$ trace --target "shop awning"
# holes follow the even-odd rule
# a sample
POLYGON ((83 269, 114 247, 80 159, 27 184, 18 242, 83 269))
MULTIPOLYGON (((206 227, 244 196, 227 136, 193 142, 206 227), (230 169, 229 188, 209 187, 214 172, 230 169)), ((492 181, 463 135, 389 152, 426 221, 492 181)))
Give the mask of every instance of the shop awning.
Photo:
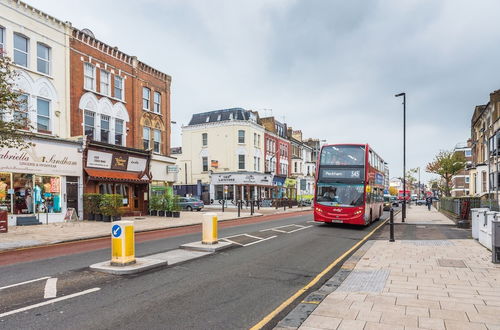
POLYGON ((141 173, 130 172, 109 170, 91 169, 85 169, 85 171, 88 175, 88 180, 103 181, 116 181, 123 182, 146 183, 150 182, 149 176, 143 174, 141 178, 141 173))

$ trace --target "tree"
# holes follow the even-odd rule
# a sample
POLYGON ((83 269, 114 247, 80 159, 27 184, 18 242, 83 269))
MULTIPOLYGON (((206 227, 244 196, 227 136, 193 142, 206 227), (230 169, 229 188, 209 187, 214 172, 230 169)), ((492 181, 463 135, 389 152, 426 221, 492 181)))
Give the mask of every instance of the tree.
POLYGON ((0 148, 10 148, 25 149, 34 144, 29 141, 29 134, 27 134, 31 128, 29 124, 28 118, 25 114, 27 111, 27 101, 21 97, 23 93, 15 88, 14 80, 17 74, 11 68, 11 60, 0 52, 0 148))
POLYGON ((437 174, 444 180, 445 184, 443 190, 446 196, 451 196, 451 178, 465 168, 466 159, 462 153, 456 153, 452 151, 440 151, 433 161, 426 166, 426 172, 437 174))
POLYGON ((391 186, 390 185, 389 190, 390 195, 395 196, 399 195, 398 194, 398 188, 394 187, 395 186, 391 186))

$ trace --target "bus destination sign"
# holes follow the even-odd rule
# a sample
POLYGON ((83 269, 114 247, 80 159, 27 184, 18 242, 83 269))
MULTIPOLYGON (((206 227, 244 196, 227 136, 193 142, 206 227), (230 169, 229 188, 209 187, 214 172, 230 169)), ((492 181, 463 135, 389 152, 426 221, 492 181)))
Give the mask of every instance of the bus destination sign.
POLYGON ((358 179, 362 180, 364 175, 362 169, 321 169, 320 172, 320 178, 323 179, 358 179))

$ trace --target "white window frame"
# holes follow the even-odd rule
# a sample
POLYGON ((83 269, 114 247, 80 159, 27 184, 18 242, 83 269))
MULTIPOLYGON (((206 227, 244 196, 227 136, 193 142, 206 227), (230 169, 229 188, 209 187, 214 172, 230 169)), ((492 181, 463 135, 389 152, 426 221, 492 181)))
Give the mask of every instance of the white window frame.
POLYGON ((111 75, 110 72, 103 69, 101 69, 100 72, 100 88, 99 92, 104 95, 109 96, 110 96, 110 79, 111 75), (106 91, 103 91, 103 85, 106 89, 106 91), (107 77, 105 82, 103 78, 103 77, 107 77))
POLYGON ((92 128, 93 132, 92 135, 92 139, 95 140, 96 138, 96 113, 93 111, 88 110, 84 110, 84 132, 83 132, 86 136, 86 129, 87 125, 85 119, 86 119, 86 115, 89 114, 89 116, 93 118, 93 124, 92 128))
POLYGON ((36 130, 39 131, 38 126, 38 118, 40 117, 49 119, 48 120, 48 129, 44 132, 41 133, 45 133, 49 132, 52 133, 51 116, 51 106, 52 108, 51 100, 41 97, 37 97, 37 125, 36 130), (38 107, 38 100, 40 100, 44 101, 48 103, 48 116, 42 115, 39 114, 38 107))
POLYGON ((161 153, 161 130, 159 129, 154 129, 153 132, 153 152, 157 153, 161 153), (157 138, 158 136, 158 140, 157 138), (158 149, 157 147, 158 145, 158 149))
POLYGON ((109 143, 111 130, 111 117, 107 115, 101 114, 100 117, 100 141, 105 143, 109 143), (103 141, 103 134, 101 134, 105 131, 107 131, 107 140, 105 141, 103 141), (108 128, 106 129, 103 128, 103 122, 104 122, 107 121, 108 128))
POLYGON ((43 74, 50 75, 51 73, 51 58, 52 48, 47 45, 43 43, 39 42, 37 44, 37 71, 43 74), (48 58, 47 59, 40 57, 38 49, 39 46, 45 47, 47 50, 47 54, 48 58), (38 61, 42 61, 46 63, 47 67, 47 72, 44 72, 39 69, 38 65, 38 61))
POLYGON ((153 112, 160 114, 161 114, 161 93, 156 91, 153 94, 153 112), (157 101, 157 97, 158 95, 158 99, 157 101))
POLYGON ((16 113, 20 114, 19 118, 20 117, 25 118, 26 123, 28 126, 29 118, 29 107, 30 95, 25 93, 22 93, 18 99, 21 97, 25 97, 26 99, 26 101, 23 108, 19 107, 18 106, 18 110, 14 110, 13 116, 13 120, 18 121, 17 116, 16 118, 16 113))
POLYGON ((124 78, 121 77, 117 75, 114 76, 113 96, 113 97, 120 100, 124 100, 124 78), (120 97, 118 97, 116 91, 119 90, 120 90, 120 97), (118 89, 117 84, 117 80, 120 81, 120 86, 118 89))
POLYGON ((115 128, 114 133, 114 144, 117 145, 125 145, 125 138, 124 140, 125 134, 124 135, 125 125, 125 121, 121 119, 116 119, 115 117, 114 128, 115 128), (121 135, 121 144, 117 144, 116 139, 117 135, 121 135), (120 121, 122 125, 122 127, 121 131, 117 130, 117 125, 120 121))
POLYGON ((143 86, 142 97, 142 106, 143 110, 150 111, 150 103, 151 89, 148 88, 143 86), (147 99, 144 95, 147 90, 147 99))
POLYGON ((149 150, 151 146, 151 128, 149 127, 143 127, 143 144, 144 150, 149 150), (146 136, 146 134, 147 135, 147 139, 146 136), (146 145, 147 142, 147 147, 146 145), (147 134, 146 133, 147 131, 147 134))
POLYGON ((208 158, 207 156, 203 156, 202 159, 202 172, 208 172, 209 167, 208 164, 208 158), (206 170, 205 167, 205 160, 206 162, 206 170))
POLYGON ((208 146, 208 133, 202 133, 202 146, 208 146))
POLYGON ((240 144, 244 144, 245 142, 245 130, 238 130, 238 143, 240 144), (243 134, 241 138, 240 133, 240 132, 243 132, 243 134), (242 138, 242 140, 240 139, 242 138))
POLYGON ((88 62, 84 62, 84 89, 90 90, 92 91, 96 91, 96 67, 90 63, 88 62), (87 73, 87 68, 92 68, 92 76, 89 76, 87 73), (90 81, 91 85, 89 88, 87 81, 90 81))
POLYGON ((15 48, 15 41, 13 43, 13 63, 20 66, 24 67, 29 68, 29 61, 30 43, 30 39, 22 34, 18 33, 14 33, 13 38, 15 39, 16 37, 17 36, 22 38, 26 40, 26 51, 15 48), (26 57, 26 66, 23 65, 16 62, 16 52, 23 53, 26 57))

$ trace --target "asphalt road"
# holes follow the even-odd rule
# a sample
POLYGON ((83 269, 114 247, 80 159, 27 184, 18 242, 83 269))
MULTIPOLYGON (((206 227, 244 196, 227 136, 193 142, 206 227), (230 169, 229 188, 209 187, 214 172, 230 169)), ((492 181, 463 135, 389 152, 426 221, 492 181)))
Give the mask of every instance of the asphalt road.
MULTIPOLYGON (((107 249, 0 267, 0 329, 109 329, 113 328, 134 329, 248 329, 277 307, 372 230, 379 222, 365 228, 336 225, 331 226, 312 223, 312 215, 302 216, 290 215, 286 218, 222 229, 218 236, 225 237, 246 233, 252 235, 235 237, 235 241, 246 245, 250 236, 272 238, 247 246, 240 246, 198 259, 132 276, 122 277, 92 272, 87 268, 90 264, 108 259, 111 252, 107 249), (36 308, 23 311, 22 308, 31 307, 38 304, 36 308), (30 280, 37 281, 15 285, 30 280), (13 311, 20 311, 9 315, 5 315, 13 311)), ((139 256, 175 249, 181 244, 199 240, 199 233, 139 243, 136 248, 139 256)), ((287 313, 292 305, 280 315, 287 313)), ((318 285, 327 280, 328 275, 318 285)))

